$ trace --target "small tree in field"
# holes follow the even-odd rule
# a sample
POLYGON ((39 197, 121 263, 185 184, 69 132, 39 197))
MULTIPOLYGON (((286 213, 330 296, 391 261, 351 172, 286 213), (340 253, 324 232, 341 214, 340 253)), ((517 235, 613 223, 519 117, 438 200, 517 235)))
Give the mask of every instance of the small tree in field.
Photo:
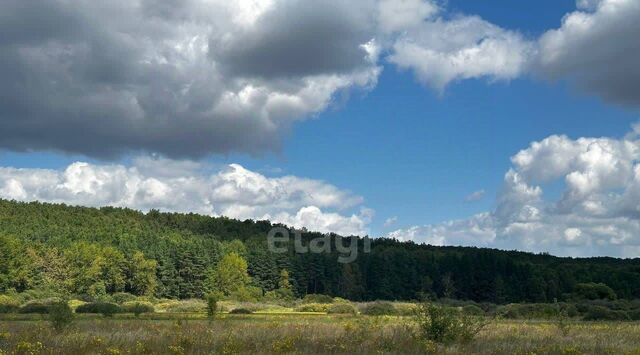
POLYGON ((211 320, 216 317, 215 316, 218 310, 218 304, 217 304, 220 299, 220 294, 215 292, 212 292, 206 295, 207 311, 207 315, 210 320, 211 320))
POLYGON ((418 327, 417 336, 421 338, 439 343, 448 344, 458 342, 465 343, 470 341, 489 323, 483 318, 466 314, 457 309, 448 307, 438 306, 431 303, 424 302, 417 307, 415 311, 415 317, 418 327))
POLYGON ((49 311, 49 318, 53 326, 56 331, 61 331, 68 327, 73 321, 74 317, 73 311, 66 301, 62 301, 54 303, 50 306, 49 311))

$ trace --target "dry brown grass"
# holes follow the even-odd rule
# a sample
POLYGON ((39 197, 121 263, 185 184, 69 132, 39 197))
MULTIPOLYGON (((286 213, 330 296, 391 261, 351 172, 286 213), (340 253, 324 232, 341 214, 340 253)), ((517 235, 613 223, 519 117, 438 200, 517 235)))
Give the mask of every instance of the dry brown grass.
POLYGON ((235 316, 225 315, 211 323, 205 320, 112 319, 86 318, 77 320, 71 328, 62 333, 55 333, 48 322, 40 320, 22 321, 0 321, 0 354, 175 354, 298 353, 302 354, 321 353, 351 354, 356 353, 422 354, 427 353, 454 354, 640 354, 640 323, 574 323, 565 337, 555 324, 546 322, 496 322, 487 327, 473 342, 464 345, 456 344, 446 347, 414 338, 408 330, 407 318, 354 316, 257 315, 235 316))

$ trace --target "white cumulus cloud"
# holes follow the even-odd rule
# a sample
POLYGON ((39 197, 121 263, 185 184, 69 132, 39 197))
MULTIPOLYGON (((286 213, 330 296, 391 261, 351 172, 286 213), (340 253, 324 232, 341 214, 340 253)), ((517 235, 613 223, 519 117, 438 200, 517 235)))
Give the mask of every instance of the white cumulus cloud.
POLYGON ((475 245, 577 256, 605 255, 628 257, 636 257, 640 251, 640 141, 634 133, 622 138, 592 138, 586 137, 574 139, 564 136, 552 136, 532 144, 512 157, 513 166, 505 175, 502 190, 497 199, 495 209, 467 219, 397 230, 387 235, 398 239, 418 241, 441 245, 475 245), (556 199, 544 198, 545 185, 561 183, 564 187, 563 193, 556 199))
POLYGON ((24 201, 39 201, 88 206, 110 206, 127 207, 146 211, 152 209, 177 212, 192 212, 215 216, 221 215, 241 219, 265 219, 315 231, 339 233, 345 235, 366 235, 374 211, 361 206, 363 198, 322 181, 290 176, 270 178, 235 164, 213 171, 207 165, 186 161, 176 161, 165 159, 139 158, 130 166, 118 165, 100 165, 78 162, 71 164, 62 170, 38 169, 19 169, 8 167, 0 167, 0 198, 24 201), (359 206, 359 210, 351 213, 347 211, 359 206))

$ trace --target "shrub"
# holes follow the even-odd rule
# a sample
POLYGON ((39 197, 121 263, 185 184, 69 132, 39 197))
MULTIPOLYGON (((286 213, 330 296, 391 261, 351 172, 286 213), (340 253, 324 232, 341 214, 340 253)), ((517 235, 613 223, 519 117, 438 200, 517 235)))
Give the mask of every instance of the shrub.
POLYGON ((68 303, 71 308, 71 309, 75 311, 75 309, 76 309, 80 306, 87 303, 87 302, 81 300, 75 299, 73 299, 68 302, 68 303))
POLYGON ((413 315, 415 312, 416 305, 412 303, 394 303, 393 306, 395 309, 396 315, 409 316, 413 315))
POLYGON ((0 314, 13 313, 17 312, 19 308, 20 303, 16 298, 6 295, 0 295, 0 314))
POLYGON ((148 313, 154 313, 155 311, 154 306, 149 302, 130 301, 123 304, 122 309, 124 313, 133 313, 138 318, 141 314, 148 313))
POLYGON ((20 303, 17 298, 7 295, 0 295, 0 305, 7 305, 18 306, 21 304, 20 303))
POLYGON ((481 308, 479 306, 473 305, 467 305, 463 307, 462 308, 462 312, 463 312, 468 315, 475 316, 481 316, 485 315, 485 311, 481 308))
POLYGON ((100 302, 96 302, 94 303, 88 303, 80 306, 76 309, 76 313, 82 313, 101 314, 106 317, 111 317, 116 314, 123 313, 122 308, 116 304, 112 303, 100 302))
POLYGON ((202 300, 196 299, 191 299, 189 300, 167 300, 156 305, 156 309, 158 312, 175 313, 201 313, 206 312, 206 302, 202 300))
POLYGON ((310 303, 311 304, 303 304, 295 308, 296 313, 297 312, 327 312, 329 307, 329 304, 310 303))
POLYGON ((578 299, 596 300, 601 299, 615 300, 617 296, 613 289, 605 284, 601 283, 580 283, 575 286, 573 293, 573 296, 578 299))
POLYGON ((397 315, 397 311, 391 302, 378 301, 373 303, 365 304, 361 309, 361 313, 367 315, 377 316, 390 315, 397 315))
POLYGON ((53 326, 56 331, 61 331, 68 327, 73 321, 74 316, 73 311, 69 305, 67 301, 60 301, 49 306, 49 318, 53 326))
POLYGON ((218 302, 220 298, 220 295, 212 292, 206 295, 207 309, 207 315, 210 319, 214 318, 218 310, 218 302))
POLYGON ((329 296, 321 294, 306 294, 302 301, 304 303, 312 303, 329 304, 333 303, 333 298, 329 296))
POLYGON ((21 307, 20 308, 18 312, 22 314, 48 314, 51 303, 47 303, 39 301, 31 301, 21 307))
POLYGON ((257 302, 262 296, 262 289, 256 287, 248 286, 246 287, 241 287, 229 295, 230 299, 242 302, 257 302))
POLYGON ((583 319, 587 321, 597 321, 601 320, 618 321, 626 321, 631 320, 629 316, 625 311, 611 310, 602 306, 591 306, 588 311, 585 315, 583 319))
POLYGON ((19 311, 19 307, 14 305, 0 305, 0 314, 3 314, 16 313, 19 311))
POLYGON ((136 301, 137 297, 136 296, 129 293, 121 292, 112 295, 111 297, 113 301, 114 302, 118 304, 124 304, 128 302, 136 301))
POLYGON ((510 305, 503 306, 498 309, 498 313, 505 318, 512 319, 555 319, 558 311, 556 305, 550 304, 508 304, 510 305))
POLYGON ((346 303, 338 303, 332 305, 328 308, 327 313, 332 314, 357 314, 357 310, 356 309, 353 305, 346 303))
POLYGON ((457 342, 465 343, 470 341, 488 324, 481 318, 468 315, 454 308, 439 306, 434 305, 430 303, 422 303, 416 308, 415 319, 418 325, 418 330, 417 335, 420 339, 446 344, 457 342))
POLYGON ((245 308, 237 308, 230 311, 230 314, 253 314, 253 311, 250 310, 245 308))
POLYGON ((634 309, 636 310, 629 311, 628 314, 629 318, 634 321, 640 321, 640 309, 634 309))

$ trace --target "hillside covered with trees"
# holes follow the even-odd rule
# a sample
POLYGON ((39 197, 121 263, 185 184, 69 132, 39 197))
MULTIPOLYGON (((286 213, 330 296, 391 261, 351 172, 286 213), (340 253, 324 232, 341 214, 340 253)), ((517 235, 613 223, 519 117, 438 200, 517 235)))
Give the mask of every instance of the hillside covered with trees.
MULTIPOLYGON (((531 302, 549 302, 568 299, 586 283, 603 283, 616 293, 608 296, 629 299, 640 298, 640 259, 589 258, 575 259, 512 251, 458 247, 438 247, 386 239, 373 239, 370 253, 360 252, 354 263, 340 264, 336 250, 329 254, 295 253, 291 247, 288 253, 273 253, 268 250, 266 236, 273 226, 269 221, 243 221, 190 214, 161 213, 154 210, 146 214, 134 210, 108 207, 101 209, 38 203, 24 203, 0 200, 0 293, 36 290, 51 293, 95 296, 125 292, 133 294, 177 299, 198 298, 212 291, 239 296, 301 297, 307 294, 325 294, 357 301, 382 299, 393 300, 411 300, 423 297, 460 299, 494 303, 531 302)), ((304 231, 303 242, 322 235, 304 231)))

